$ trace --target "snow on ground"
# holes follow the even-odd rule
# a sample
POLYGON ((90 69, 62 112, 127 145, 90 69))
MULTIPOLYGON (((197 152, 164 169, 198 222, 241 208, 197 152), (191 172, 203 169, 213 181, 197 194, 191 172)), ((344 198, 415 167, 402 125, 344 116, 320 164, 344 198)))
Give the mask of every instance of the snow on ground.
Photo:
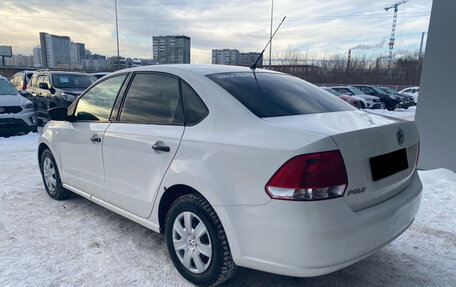
MULTIPOLYGON (((177 272, 168 256, 164 236, 153 232, 81 197, 76 195, 65 201, 56 201, 47 196, 41 180, 36 155, 37 133, 22 136, 0 139, 0 237, 0 286, 71 286, 76 285, 97 286, 191 286, 177 272)), ((328 275, 312 278, 297 278, 282 276, 241 268, 225 286, 345 286, 349 287, 364 286, 456 286, 456 218, 454 214, 456 203, 456 174, 448 170, 419 171, 424 185, 422 206, 414 223, 403 235, 365 260, 328 275)))
POLYGON ((409 109, 396 109, 393 111, 389 111, 385 109, 379 109, 373 110, 369 109, 367 110, 363 110, 365 111, 377 114, 394 117, 409 120, 414 120, 415 116, 416 109, 416 105, 412 107, 407 108, 409 109))

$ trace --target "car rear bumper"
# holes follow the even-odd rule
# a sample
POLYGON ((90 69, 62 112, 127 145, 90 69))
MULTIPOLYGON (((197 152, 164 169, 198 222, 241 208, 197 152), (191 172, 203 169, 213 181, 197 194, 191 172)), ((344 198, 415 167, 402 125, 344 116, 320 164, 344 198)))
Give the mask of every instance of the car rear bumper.
POLYGON ((278 274, 302 277, 308 277, 326 274, 348 266, 368 256, 400 235, 413 221, 420 205, 422 185, 416 170, 411 181, 402 192, 387 200, 370 207, 357 211, 351 210, 343 198, 310 202, 298 202, 275 200, 271 200, 267 204, 258 206, 215 206, 227 234, 234 260, 237 265, 278 274))

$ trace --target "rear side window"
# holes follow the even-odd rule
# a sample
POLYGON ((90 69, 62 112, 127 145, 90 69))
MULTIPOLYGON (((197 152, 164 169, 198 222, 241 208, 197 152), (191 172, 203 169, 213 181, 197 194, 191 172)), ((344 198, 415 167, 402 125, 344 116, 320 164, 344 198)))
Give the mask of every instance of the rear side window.
POLYGON ((255 74, 252 72, 237 72, 233 73, 223 73, 206 76, 219 85, 239 101, 253 113, 261 118, 268 117, 275 117, 306 114, 334 112, 341 111, 353 110, 356 109, 343 102, 334 99, 334 97, 323 90, 303 80, 292 76, 281 74, 258 72, 255 74))
POLYGON ((127 75, 120 75, 108 79, 97 84, 82 96, 77 105, 75 116, 77 120, 84 121, 106 121, 109 119, 113 105, 125 79, 127 75))
POLYGON ((184 109, 185 125, 194 125, 198 123, 202 120, 207 116, 209 111, 206 106, 200 98, 192 88, 188 84, 181 80, 181 85, 182 97, 184 109))
POLYGON ((159 124, 183 124, 182 106, 180 103, 179 80, 177 78, 160 74, 136 74, 131 84, 121 111, 120 118, 120 122, 159 124))

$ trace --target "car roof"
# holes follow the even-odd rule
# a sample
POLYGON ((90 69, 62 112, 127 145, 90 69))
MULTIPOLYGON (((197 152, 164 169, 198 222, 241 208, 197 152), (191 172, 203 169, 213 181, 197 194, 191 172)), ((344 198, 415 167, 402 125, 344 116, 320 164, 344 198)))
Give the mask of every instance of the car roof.
MULTIPOLYGON (((210 64, 206 65, 184 64, 165 64, 163 65, 151 65, 132 68, 120 70, 113 73, 114 74, 125 72, 140 72, 151 71, 169 73, 178 75, 193 74, 197 74, 203 76, 211 74, 219 73, 240 72, 252 72, 252 70, 248 67, 225 65, 214 65, 210 64)), ((260 69, 256 69, 255 72, 267 72, 281 74, 281 73, 269 70, 260 69)))
POLYGON ((70 74, 87 75, 92 75, 90 74, 81 72, 77 72, 61 71, 53 71, 43 70, 39 70, 35 72, 39 73, 43 73, 58 74, 70 74))

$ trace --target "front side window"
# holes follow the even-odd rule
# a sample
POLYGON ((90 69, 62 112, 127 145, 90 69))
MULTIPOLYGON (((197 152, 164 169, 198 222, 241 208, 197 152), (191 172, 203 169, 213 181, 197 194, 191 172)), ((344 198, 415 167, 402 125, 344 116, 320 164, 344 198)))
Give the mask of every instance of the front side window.
POLYGON ((372 89, 378 93, 382 94, 386 93, 383 91, 379 88, 375 87, 371 87, 371 89, 372 89))
POLYGON ((261 118, 286 116, 308 114, 334 112, 351 110, 356 109, 341 101, 334 101, 334 98, 323 90, 303 80, 289 75, 264 72, 230 72, 217 74, 207 75, 207 77, 223 88, 240 102, 253 113, 261 118))
POLYGON ((113 105, 127 75, 120 75, 108 79, 94 86, 86 93, 82 96, 77 105, 76 112, 75 111, 76 120, 83 121, 107 121, 109 119, 113 105))
POLYGON ((120 122, 159 124, 183 124, 183 119, 182 110, 180 102, 179 81, 177 78, 160 74, 136 74, 131 84, 121 111, 120 118, 120 122))
POLYGON ((43 80, 43 82, 47 84, 48 86, 49 88, 50 86, 49 76, 48 75, 44 75, 43 80))
POLYGON ((375 94, 374 90, 369 87, 360 87, 360 89, 364 94, 369 95, 373 95, 375 94))
POLYGON ((43 82, 43 80, 44 76, 42 75, 38 75, 37 80, 35 84, 36 87, 39 87, 39 83, 43 82))

